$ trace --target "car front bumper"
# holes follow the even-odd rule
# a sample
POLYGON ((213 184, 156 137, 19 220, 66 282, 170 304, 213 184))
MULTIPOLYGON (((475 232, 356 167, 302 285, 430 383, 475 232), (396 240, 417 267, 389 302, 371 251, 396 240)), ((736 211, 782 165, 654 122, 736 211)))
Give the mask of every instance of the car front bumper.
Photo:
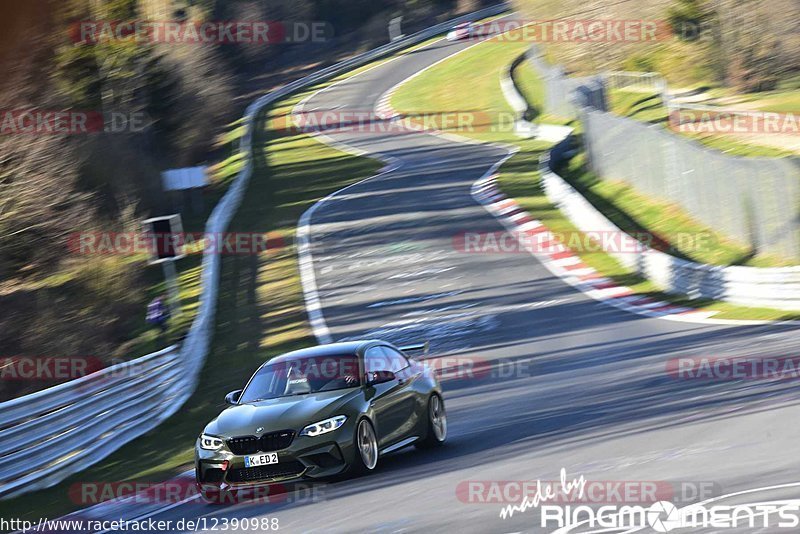
POLYGON ((300 479, 318 479, 337 475, 347 470, 355 458, 354 435, 354 423, 348 420, 342 427, 330 433, 315 437, 303 436, 296 436, 288 447, 273 452, 278 452, 278 463, 259 467, 245 467, 245 455, 236 455, 228 449, 227 444, 220 451, 211 451, 200 448, 198 439, 195 449, 195 472, 198 486, 204 489, 213 489, 229 491, 256 486, 292 481, 300 479))

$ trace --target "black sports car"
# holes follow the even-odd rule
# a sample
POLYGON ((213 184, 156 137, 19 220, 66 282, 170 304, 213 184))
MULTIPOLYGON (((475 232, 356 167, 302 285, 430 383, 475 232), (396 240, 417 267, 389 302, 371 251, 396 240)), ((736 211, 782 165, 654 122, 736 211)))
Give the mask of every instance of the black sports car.
MULTIPOLYGON (((216 501, 220 492, 232 492, 244 488, 296 479, 325 477, 346 472, 361 473, 375 470, 380 456, 412 444, 422 447, 441 445, 446 439, 447 425, 443 396, 435 374, 424 365, 387 341, 371 340, 323 345, 291 352, 271 359, 258 369, 243 389, 228 394, 226 400, 230 406, 206 426, 196 443, 196 478, 203 497, 216 501)), ((404 351, 421 350, 423 346, 406 347, 404 351)))

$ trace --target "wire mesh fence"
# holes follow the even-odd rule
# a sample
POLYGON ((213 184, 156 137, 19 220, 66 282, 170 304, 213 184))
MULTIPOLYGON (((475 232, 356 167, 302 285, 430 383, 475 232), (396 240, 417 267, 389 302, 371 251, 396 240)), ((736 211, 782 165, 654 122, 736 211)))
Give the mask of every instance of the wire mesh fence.
POLYGON ((759 251, 766 251, 790 258, 800 256, 798 237, 798 219, 800 203, 800 167, 796 158, 755 158, 733 157, 681 137, 658 125, 650 125, 596 110, 585 109, 581 116, 585 131, 585 143, 591 168, 598 176, 624 181, 643 193, 678 203, 696 219, 730 237, 759 251))
MULTIPOLYGON (((545 85, 545 113, 581 121, 590 168, 601 178, 623 181, 649 196, 677 203, 697 220, 758 252, 772 253, 789 259, 800 259, 800 158, 756 158, 732 156, 705 146, 689 138, 670 131, 661 125, 645 123, 606 112, 605 94, 609 82, 601 76, 590 78, 569 78, 561 67, 548 65, 537 48, 533 47, 528 54, 529 62, 542 78, 545 85)), ((614 87, 642 86, 661 91, 664 87, 657 76, 633 77, 626 73, 612 73, 609 79, 614 87)))
POLYGON ((532 46, 527 53, 527 59, 532 66, 540 75, 545 85, 545 92, 544 113, 551 115, 575 120, 579 115, 579 110, 583 107, 606 110, 605 88, 601 77, 572 78, 568 76, 562 67, 548 64, 538 47, 532 46))

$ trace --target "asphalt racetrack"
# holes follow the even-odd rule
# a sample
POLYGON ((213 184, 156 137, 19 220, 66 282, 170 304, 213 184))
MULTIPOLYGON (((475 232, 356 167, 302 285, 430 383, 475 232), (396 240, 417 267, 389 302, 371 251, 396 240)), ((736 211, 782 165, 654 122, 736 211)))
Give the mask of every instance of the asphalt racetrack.
MULTIPOLYGON (((794 382, 676 380, 666 369, 673 358, 707 356, 796 356, 799 343, 795 325, 727 326, 673 322, 630 314, 588 298, 553 275, 530 255, 463 254, 452 243, 458 232, 501 232, 502 226, 470 196, 470 187, 507 153, 500 147, 460 143, 422 132, 384 134, 337 131, 327 139, 393 162, 393 170, 351 187, 318 205, 308 219, 313 280, 306 276, 306 290, 318 293, 321 314, 315 330, 334 339, 380 337, 395 341, 430 339, 433 357, 482 363, 474 373, 452 373, 443 380, 449 421, 448 444, 434 452, 408 449, 380 458, 377 472, 369 476, 327 484, 316 502, 215 506, 192 501, 156 515, 155 519, 279 518, 280 532, 302 533, 387 532, 543 532, 535 508, 501 519, 502 501, 485 502, 487 484, 557 479, 562 468, 570 476, 602 481, 652 481, 672 488, 705 487, 716 496, 798 482, 798 390, 794 382)), ((440 41, 325 89, 304 103, 306 111, 370 111, 387 90, 426 67, 474 43, 440 41)), ((772 491, 770 498, 795 498, 800 488, 792 487, 772 491)), ((470 90, 466 73, 464 86, 452 90, 470 90)))

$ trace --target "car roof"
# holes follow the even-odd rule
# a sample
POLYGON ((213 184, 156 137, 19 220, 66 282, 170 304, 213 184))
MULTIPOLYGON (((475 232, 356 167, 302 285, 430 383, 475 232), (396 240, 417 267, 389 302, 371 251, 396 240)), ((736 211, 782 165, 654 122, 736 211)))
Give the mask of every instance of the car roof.
POLYGON ((285 353, 269 361, 273 362, 287 359, 302 358, 332 356, 330 355, 354 354, 358 353, 369 345, 378 344, 388 344, 387 342, 376 340, 358 340, 354 341, 350 341, 326 344, 309 347, 285 353))

